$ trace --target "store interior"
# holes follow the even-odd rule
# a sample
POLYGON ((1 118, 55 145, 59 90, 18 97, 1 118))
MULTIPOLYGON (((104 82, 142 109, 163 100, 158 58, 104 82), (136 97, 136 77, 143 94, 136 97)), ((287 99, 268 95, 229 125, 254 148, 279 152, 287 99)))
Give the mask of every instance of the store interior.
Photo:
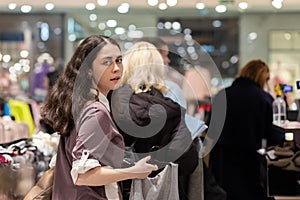
MULTIPOLYGON (((44 156, 36 167, 39 169, 31 174, 33 184, 37 178, 36 171, 41 172, 47 168, 45 163, 54 153, 58 140, 56 134, 42 135, 49 130, 41 121, 38 111, 39 107, 47 97, 47 92, 72 55, 75 49, 83 38, 93 34, 102 34, 116 39, 121 46, 123 52, 133 45, 134 41, 146 36, 158 36, 168 43, 170 52, 169 56, 171 61, 170 65, 174 71, 174 75, 187 80, 187 72, 195 68, 200 75, 200 80, 194 84, 201 85, 203 94, 194 94, 188 97, 189 102, 200 102, 208 106, 212 97, 221 89, 230 85, 238 73, 240 68, 251 59, 262 59, 269 65, 271 71, 269 84, 267 90, 276 98, 275 85, 280 84, 292 87, 285 93, 289 121, 300 121, 300 85, 296 85, 300 78, 300 0, 213 0, 138 0, 84 0, 78 1, 68 0, 60 1, 56 0, 22 1, 0 0, 0 105, 4 106, 4 101, 22 110, 22 114, 15 114, 14 119, 24 128, 23 133, 28 136, 35 138, 34 145, 39 145, 43 140, 46 145, 41 147, 44 156), (25 114, 32 111, 36 108, 36 114, 29 117, 25 114), (19 102, 29 104, 29 109, 25 106, 19 102)), ((203 105, 200 110, 190 109, 192 114, 205 121, 205 111, 203 105)), ((0 137, 0 143, 8 143, 25 137, 21 134, 10 138, 0 137)), ((28 188, 19 184, 21 188, 15 189, 16 199, 25 194, 28 188)), ((0 119, 1 127, 8 123, 0 119)), ((6 115, 4 107, 0 116, 6 115)), ((17 174, 25 179, 25 174, 17 174)), ((12 108, 9 114, 13 114, 12 108)))

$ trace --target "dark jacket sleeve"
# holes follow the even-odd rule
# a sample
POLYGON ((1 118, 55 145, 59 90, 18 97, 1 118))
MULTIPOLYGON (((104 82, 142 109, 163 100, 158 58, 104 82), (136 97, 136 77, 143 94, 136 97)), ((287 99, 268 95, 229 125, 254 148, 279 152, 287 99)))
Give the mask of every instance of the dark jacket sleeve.
POLYGON ((180 113, 182 113, 181 122, 178 127, 178 130, 171 142, 170 149, 170 151, 174 151, 180 153, 181 151, 181 156, 174 162, 179 164, 178 171, 180 176, 182 175, 186 175, 190 174, 194 171, 198 164, 198 157, 199 153, 197 149, 197 145, 198 139, 193 140, 192 142, 191 134, 187 127, 185 123, 184 116, 185 110, 180 113))

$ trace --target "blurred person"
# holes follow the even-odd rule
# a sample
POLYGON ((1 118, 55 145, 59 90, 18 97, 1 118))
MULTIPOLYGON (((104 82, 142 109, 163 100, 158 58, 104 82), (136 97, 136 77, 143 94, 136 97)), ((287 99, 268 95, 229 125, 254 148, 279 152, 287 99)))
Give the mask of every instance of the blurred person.
POLYGON ((62 72, 62 68, 57 68, 59 69, 55 69, 55 70, 48 73, 47 72, 47 76, 45 78, 44 84, 46 89, 49 91, 51 88, 55 83, 55 82, 59 76, 62 72))
MULTIPOLYGON (((192 141, 191 134, 187 128, 184 119, 185 109, 171 99, 164 96, 168 89, 163 79, 164 63, 160 54, 155 46, 147 42, 137 42, 126 52, 123 60, 124 68, 124 72, 120 82, 120 88, 114 91, 111 98, 113 119, 115 120, 119 130, 124 138, 126 147, 133 145, 136 152, 141 153, 150 154, 152 158, 150 162, 154 163, 163 168, 167 163, 172 162, 178 163, 179 196, 181 200, 188 199, 187 193, 188 193, 187 183, 189 176, 195 169, 198 163, 198 153, 196 148, 192 141)), ((151 173, 150 177, 154 176, 162 170, 151 173)))
POLYGON ((117 84, 122 74, 123 68, 121 51, 119 45, 112 39, 108 37, 99 35, 93 35, 88 37, 80 43, 64 71, 59 77, 52 88, 46 101, 41 110, 41 115, 47 124, 60 134, 60 140, 56 159, 52 199, 58 200, 69 199, 122 199, 117 182, 127 179, 144 178, 148 176, 152 171, 157 169, 157 166, 147 163, 151 157, 143 158, 132 167, 120 169, 123 160, 124 144, 123 137, 118 131, 111 118, 110 110, 106 96, 109 90, 113 90, 117 84))
POLYGON ((9 72, 4 70, 1 70, 0 73, 0 92, 1 98, 5 98, 9 96, 10 94, 10 88, 12 84, 12 80, 11 80, 9 72))
MULTIPOLYGON (((163 59, 163 62, 166 67, 164 71, 165 80, 167 80, 170 82, 175 83, 180 87, 181 87, 183 82, 182 77, 175 69, 169 68, 171 61, 169 57, 169 49, 168 45, 164 40, 159 37, 144 37, 140 39, 139 38, 138 42, 141 41, 148 42, 154 45, 157 49, 161 55, 163 59)), ((181 97, 176 97, 179 98, 181 97)))
POLYGON ((168 45, 164 40, 159 37, 144 37, 138 40, 138 42, 140 42, 142 41, 150 43, 155 46, 161 55, 163 60, 163 64, 166 66, 169 66, 170 62, 171 62, 168 56, 169 54, 169 49, 168 45))
POLYGON ((260 59, 249 61, 241 70, 238 76, 233 82, 231 86, 222 90, 213 98, 212 105, 212 109, 219 106, 226 106, 226 116, 223 128, 219 139, 213 149, 210 155, 210 161, 212 165, 212 169, 216 179, 222 188, 226 191, 228 200, 263 200, 268 199, 267 195, 265 174, 266 168, 263 157, 256 151, 264 146, 262 143, 263 139, 267 139, 267 146, 277 145, 282 143, 283 139, 283 133, 274 127, 272 116, 272 105, 273 97, 265 91, 270 74, 269 66, 260 59), (221 101, 224 91, 226 95, 226 105, 221 101))
MULTIPOLYGON (((164 40, 159 37, 143 37, 138 41, 143 41, 148 42, 154 45, 160 53, 163 59, 164 65, 165 66, 164 71, 164 81, 168 88, 168 89, 164 96, 170 98, 181 106, 187 111, 185 115, 185 122, 187 127, 192 134, 192 138, 197 140, 208 127, 205 122, 189 114, 188 109, 188 105, 186 101, 186 97, 183 91, 180 86, 185 87, 186 91, 192 91, 191 87, 185 83, 187 81, 183 81, 180 73, 173 69, 169 66, 170 62, 169 55, 169 49, 168 45, 164 40)), ((202 141, 203 140, 199 139, 198 152, 199 150, 199 160, 197 168, 189 178, 189 183, 186 184, 189 189, 189 199, 191 200, 195 199, 200 200, 204 198, 203 188, 204 174, 203 176, 202 154, 203 146, 202 141)))
MULTIPOLYGON (((165 65, 164 74, 164 81, 168 88, 167 92, 164 95, 169 98, 181 105, 181 106, 187 110, 187 104, 185 96, 183 91, 180 87, 183 81, 182 80, 178 81, 180 76, 178 72, 174 73, 176 71, 169 70, 170 59, 168 58, 169 50, 167 43, 164 40, 159 37, 144 37, 137 41, 142 41, 150 43, 154 45, 160 53, 163 59, 164 67, 165 65)), ((185 119, 186 124, 187 122, 187 127, 188 127, 193 136, 193 138, 200 135, 203 131, 207 129, 207 125, 201 120, 195 118, 187 113, 186 112, 185 119)), ((188 86, 185 86, 186 90, 188 90, 188 86)), ((190 92, 191 91, 191 87, 189 87, 190 92)), ((186 85, 188 84, 184 84, 182 85, 186 85)))
POLYGON ((210 97, 211 79, 211 75, 210 71, 206 68, 202 67, 198 65, 186 70, 184 76, 185 80, 183 83, 182 89, 188 105, 188 109, 187 109, 189 114, 194 116, 199 119, 206 121, 207 113, 209 112, 211 101, 210 97))
POLYGON ((48 89, 46 84, 47 75, 49 72, 53 72, 55 69, 53 65, 52 67, 53 62, 53 58, 50 54, 46 53, 42 53, 37 59, 37 63, 35 65, 31 79, 30 90, 30 94, 33 99, 40 103, 45 101, 46 97, 47 99, 48 89))

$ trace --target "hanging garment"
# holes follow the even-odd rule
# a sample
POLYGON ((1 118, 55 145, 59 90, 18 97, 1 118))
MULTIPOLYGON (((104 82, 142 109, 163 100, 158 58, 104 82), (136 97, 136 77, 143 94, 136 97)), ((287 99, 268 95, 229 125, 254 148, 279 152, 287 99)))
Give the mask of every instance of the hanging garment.
POLYGON ((167 165, 166 165, 164 169, 158 174, 154 177, 150 178, 151 177, 148 177, 144 179, 134 179, 132 182, 130 196, 129 200, 179 200, 178 183, 178 164, 171 163, 167 165))
POLYGON ((31 137, 34 132, 34 128, 35 128, 33 119, 32 114, 29 107, 28 103, 21 101, 12 99, 8 101, 9 107, 10 105, 11 115, 14 116, 16 122, 24 122, 28 124, 29 128, 30 135, 31 137))
POLYGON ((5 143, 14 141, 20 139, 24 139, 29 138, 29 129, 28 124, 27 124, 23 122, 17 122, 10 119, 6 119, 0 118, 0 143, 5 143))

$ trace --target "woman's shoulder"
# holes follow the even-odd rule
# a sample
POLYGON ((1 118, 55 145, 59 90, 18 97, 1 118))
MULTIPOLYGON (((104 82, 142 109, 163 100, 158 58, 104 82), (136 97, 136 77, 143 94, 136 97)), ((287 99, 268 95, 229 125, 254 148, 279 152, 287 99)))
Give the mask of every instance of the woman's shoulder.
POLYGON ((84 111, 87 112, 94 112, 105 111, 106 109, 105 105, 98 101, 93 101, 95 102, 89 102, 83 109, 83 113, 84 111))
POLYGON ((269 93, 265 91, 262 91, 262 95, 265 100, 270 104, 272 104, 274 100, 273 96, 269 93))
POLYGON ((103 104, 99 102, 95 101, 88 104, 84 107, 81 113, 79 120, 82 124, 82 122, 92 118, 97 117, 97 118, 105 116, 108 117, 110 116, 109 112, 103 104))

